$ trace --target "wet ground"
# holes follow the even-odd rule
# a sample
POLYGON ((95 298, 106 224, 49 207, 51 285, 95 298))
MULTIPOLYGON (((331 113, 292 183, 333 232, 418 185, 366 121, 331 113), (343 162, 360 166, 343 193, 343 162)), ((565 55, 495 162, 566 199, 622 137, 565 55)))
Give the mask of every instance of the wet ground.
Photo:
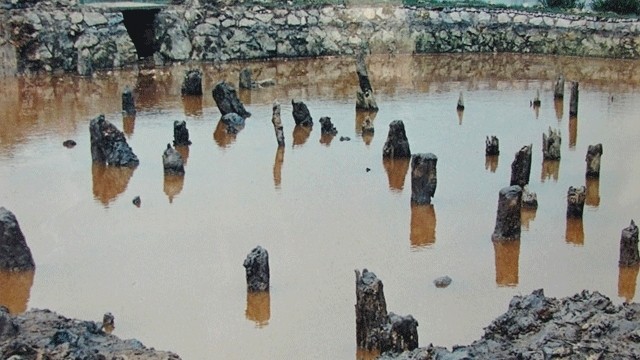
POLYGON ((417 318, 421 345, 467 344, 479 337, 492 319, 505 311, 512 296, 544 287, 546 296, 566 297, 585 289, 598 290, 618 303, 635 298, 638 270, 617 267, 620 231, 640 215, 638 122, 640 63, 632 61, 504 55, 383 56, 369 59, 369 70, 380 111, 372 116, 376 134, 362 137, 358 129, 366 114, 355 113, 356 63, 349 58, 241 63, 219 66, 194 64, 205 73, 203 99, 181 99, 180 87, 186 66, 143 71, 120 71, 83 79, 76 76, 5 78, 0 93, 0 204, 16 214, 37 265, 36 274, 0 275, 0 300, 16 313, 32 307, 49 308, 70 317, 99 320, 107 310, 116 316, 115 336, 140 339, 145 345, 176 352, 185 359, 220 358, 351 358, 355 357, 355 268, 369 268, 384 282, 388 310, 417 318), (510 184, 510 166, 516 151, 526 144, 534 144, 530 186, 541 203, 536 213, 524 212, 521 242, 502 246, 491 242, 499 189, 510 184), (431 207, 411 208, 409 163, 404 161, 383 162, 381 152, 391 120, 403 119, 412 152, 432 152, 438 156, 438 187, 431 207), (210 91, 219 79, 237 84, 239 70, 246 65, 254 70, 254 79, 275 78, 277 86, 239 94, 252 116, 237 136, 226 136, 217 129, 219 114, 210 91), (101 113, 122 130, 142 163, 135 169, 113 169, 90 164, 88 121, 101 113), (242 261, 254 246, 261 245, 270 252, 271 290, 269 295, 247 296, 242 261), (193 144, 182 152, 187 158, 185 177, 164 177, 160 155, 172 140, 174 120, 186 120, 193 144), (582 223, 565 221, 567 188, 587 184, 587 204, 582 223), (549 127, 561 129, 562 157, 559 163, 542 162, 542 135, 549 127), (585 155, 589 144, 603 143, 601 180, 585 182, 585 155), (293 98, 306 102, 316 123, 311 133, 294 128, 290 103, 293 98), (276 98, 282 103, 286 147, 278 151, 271 121, 271 104, 276 98), (133 87, 139 112, 134 118, 122 118, 120 96, 126 85, 133 87), (570 80, 581 82, 578 119, 568 119, 570 80), (320 138, 319 117, 329 115, 339 132, 334 139, 320 138), (499 137, 501 154, 497 160, 484 158, 485 136, 499 137), (560 72, 568 79, 564 102, 553 102, 553 82, 560 72), (431 280, 448 274, 454 281, 447 289, 436 289, 431 280), (455 106, 460 92, 464 93, 466 110, 457 114, 455 106), (542 103, 539 110, 529 106, 538 89, 542 103), (61 145, 69 138, 78 144, 70 150, 61 145), (131 203, 135 196, 142 197, 139 209, 131 203))

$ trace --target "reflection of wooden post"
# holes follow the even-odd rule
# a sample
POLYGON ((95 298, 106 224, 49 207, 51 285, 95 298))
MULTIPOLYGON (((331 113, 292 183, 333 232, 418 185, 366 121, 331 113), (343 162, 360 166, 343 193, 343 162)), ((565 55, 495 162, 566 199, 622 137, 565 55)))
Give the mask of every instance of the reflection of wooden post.
POLYGON ((640 257, 638 248, 638 244, 639 240, 638 237, 639 233, 638 228, 633 220, 631 220, 630 225, 626 228, 622 230, 621 238, 620 243, 620 249, 619 266, 634 266, 640 264, 640 257))
POLYGON ((411 204, 410 242, 412 247, 426 247, 434 244, 436 239, 436 215, 434 205, 421 205, 411 204))
POLYGON ((519 282, 519 264, 520 240, 506 242, 498 241, 493 242, 495 254, 496 284, 502 287, 510 287, 517 286, 519 282))
POLYGON ((600 203, 599 186, 599 179, 587 178, 586 181, 586 195, 585 204, 589 206, 597 207, 600 203))
POLYGON ((532 105, 537 108, 539 108, 541 105, 540 94, 539 90, 540 89, 536 90, 536 94, 532 102, 532 105))
POLYGON ((555 99, 554 102, 554 108, 557 120, 560 121, 562 120, 564 107, 563 99, 555 99))
POLYGON ((413 154, 411 164, 412 172, 411 170, 412 189, 411 202, 419 205, 430 204, 431 200, 435 193, 437 185, 437 156, 431 153, 424 154, 413 154))
POLYGON ((495 173, 497 169, 499 161, 499 156, 485 156, 485 169, 491 171, 489 172, 495 173))
POLYGON ((582 218, 566 218, 566 224, 565 241, 578 246, 582 246, 584 243, 584 230, 582 218))
POLYGON ((309 137, 312 130, 312 126, 308 126, 296 125, 294 128, 292 136, 293 138, 293 146, 300 146, 306 143, 306 142, 309 137))
POLYGON ((125 114, 130 115, 135 115, 136 113, 135 103, 133 95, 133 93, 130 87, 126 86, 125 89, 122 94, 122 110, 125 114))
POLYGON ((575 148, 577 142, 578 120, 576 116, 570 116, 569 121, 569 148, 571 149, 575 148))
POLYGON ((515 155, 514 160, 511 165, 511 178, 510 185, 518 185, 521 187, 523 187, 529 183, 530 177, 531 164, 532 152, 532 144, 527 146, 523 146, 515 155))
POLYGON ((589 145, 585 159, 586 163, 586 178, 599 178, 600 174, 601 155, 603 154, 603 148, 601 143, 594 145, 589 145))
POLYGON ((459 97, 456 108, 459 112, 464 110, 465 108, 464 103, 463 94, 464 93, 460 92, 459 97))
POLYGON ((496 223, 492 238, 493 241, 506 241, 519 240, 521 231, 521 215, 522 189, 520 186, 514 185, 500 190, 499 194, 498 207, 496 219, 496 223))
POLYGON ((281 111, 280 104, 276 101, 274 101, 273 105, 272 122, 274 129, 277 141, 279 147, 285 146, 285 141, 284 136, 283 125, 281 119, 281 111))
POLYGON ((388 177, 389 187, 392 190, 397 190, 401 191, 403 189, 406 175, 409 168, 410 160, 409 158, 401 158, 397 159, 385 158, 383 161, 383 166, 386 172, 388 177))
POLYGON ((187 116, 197 117, 203 115, 203 96, 183 96, 182 99, 184 114, 187 116))
POLYGON ((376 112, 372 112, 356 111, 355 130, 357 135, 361 135, 363 141, 366 145, 370 145, 373 139, 375 130, 374 125, 374 120, 377 114, 376 112))
POLYGON ((570 117, 577 117, 578 113, 578 107, 579 89, 578 91, 579 83, 577 82, 572 82, 571 86, 570 103, 570 109, 569 111, 570 117))
POLYGON ((551 179, 555 182, 557 182, 559 177, 560 162, 556 160, 543 160, 542 167, 541 181, 544 182, 547 180, 551 179))
POLYGON ((273 168, 273 178, 276 189, 280 189, 282 179, 281 172, 284 159, 284 147, 278 147, 275 158, 273 168))
POLYGON ((126 114, 124 115, 123 116, 123 133, 125 134, 129 137, 134 134, 135 124, 135 115, 132 115, 126 114))
POLYGON ((521 211, 521 225, 523 229, 528 230, 530 226, 530 222, 534 220, 535 220, 537 209, 535 208, 528 209, 526 208, 522 208, 521 211))
POLYGON ((576 187, 570 186, 567 193, 567 207, 566 218, 582 218, 583 214, 584 204, 586 196, 586 187, 584 186, 576 187))
POLYGON ((0 271, 0 305, 7 307, 11 314, 18 314, 27 310, 27 306, 30 295, 30 290, 32 286, 35 272, 34 270, 20 271, 15 272, 3 270, 4 271, 0 271))
POLYGON ((179 195, 183 188, 184 184, 184 175, 176 174, 169 174, 165 173, 164 177, 163 188, 164 193, 166 194, 168 198, 170 203, 172 203, 174 198, 179 195))
POLYGON ((270 316, 270 293, 267 291, 260 291, 258 292, 247 292, 246 301, 246 306, 245 315, 248 320, 255 322, 257 328, 261 328, 269 324, 270 316))
POLYGON ((633 299, 635 295, 637 279, 638 274, 640 269, 640 265, 636 265, 632 266, 623 266, 619 267, 618 292, 618 296, 625 298, 625 302, 630 303, 633 299))

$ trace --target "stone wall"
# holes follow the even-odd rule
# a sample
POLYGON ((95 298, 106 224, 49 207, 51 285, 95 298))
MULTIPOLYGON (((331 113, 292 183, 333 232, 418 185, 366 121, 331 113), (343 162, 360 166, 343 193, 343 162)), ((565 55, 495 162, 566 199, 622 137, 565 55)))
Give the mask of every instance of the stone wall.
MULTIPOLYGON (((342 5, 302 9, 283 9, 258 6, 244 7, 191 6, 170 6, 157 14, 154 31, 157 51, 153 56, 156 64, 191 61, 223 61, 247 59, 302 57, 336 55, 351 55, 361 49, 376 53, 511 52, 639 59, 640 55, 640 21, 632 19, 614 19, 585 15, 564 15, 500 9, 496 10, 469 8, 428 9, 393 5, 349 6, 342 5)), ((124 26, 122 13, 95 8, 72 6, 66 8, 58 6, 51 8, 45 6, 7 11, 1 44, 11 43, 16 49, 18 71, 71 71, 87 75, 94 70, 132 65, 137 62, 135 48, 124 26)))

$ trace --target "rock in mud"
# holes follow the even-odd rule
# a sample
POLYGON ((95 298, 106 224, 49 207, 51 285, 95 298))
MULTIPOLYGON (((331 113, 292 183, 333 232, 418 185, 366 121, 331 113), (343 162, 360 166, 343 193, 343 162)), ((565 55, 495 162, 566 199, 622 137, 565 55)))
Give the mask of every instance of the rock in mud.
POLYGON ((10 211, 3 207, 0 207, 0 270, 7 271, 23 271, 35 269, 35 264, 30 250, 27 244, 18 222, 14 214, 10 211))
POLYGON ((91 120, 89 125, 91 146, 92 161, 106 164, 106 165, 135 167, 139 164, 139 160, 127 143, 123 132, 119 130, 112 124, 101 114, 97 117, 91 120))

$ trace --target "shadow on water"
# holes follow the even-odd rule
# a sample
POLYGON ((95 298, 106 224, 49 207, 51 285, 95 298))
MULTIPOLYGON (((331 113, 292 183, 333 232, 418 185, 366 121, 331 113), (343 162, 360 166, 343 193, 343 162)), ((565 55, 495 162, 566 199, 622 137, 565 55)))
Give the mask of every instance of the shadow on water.
POLYGON ((26 311, 32 285, 34 279, 35 271, 12 272, 8 271, 0 271, 0 305, 6 306, 11 314, 17 314, 26 311))
POLYGON ((519 266, 520 244, 520 240, 516 240, 514 241, 493 241, 495 256, 496 284, 500 287, 514 287, 518 285, 519 281, 519 266))
POLYGON ((618 296, 624 298, 626 302, 630 302, 634 299, 636 290, 637 280, 638 272, 639 274, 640 265, 633 266, 619 266, 618 289, 618 296))
POLYGON ((402 191, 404 187, 405 179, 409 168, 410 162, 410 158, 401 158, 397 159, 387 158, 383 158, 383 165, 388 177, 389 188, 394 191, 402 191))
POLYGON ((133 167, 121 167, 109 166, 97 163, 92 163, 92 174, 93 192, 94 198, 100 201, 104 206, 108 206, 110 202, 114 200, 127 189, 128 184, 135 170, 133 167))
POLYGON ((436 238, 436 214, 434 206, 432 204, 426 205, 421 205, 411 204, 410 242, 413 249, 417 249, 431 246, 435 244, 436 238))
POLYGON ((247 292, 246 301, 246 306, 245 315, 246 319, 255 322, 257 328, 263 328, 269 324, 271 307, 270 306, 270 292, 266 291, 262 291, 258 292, 247 292))

